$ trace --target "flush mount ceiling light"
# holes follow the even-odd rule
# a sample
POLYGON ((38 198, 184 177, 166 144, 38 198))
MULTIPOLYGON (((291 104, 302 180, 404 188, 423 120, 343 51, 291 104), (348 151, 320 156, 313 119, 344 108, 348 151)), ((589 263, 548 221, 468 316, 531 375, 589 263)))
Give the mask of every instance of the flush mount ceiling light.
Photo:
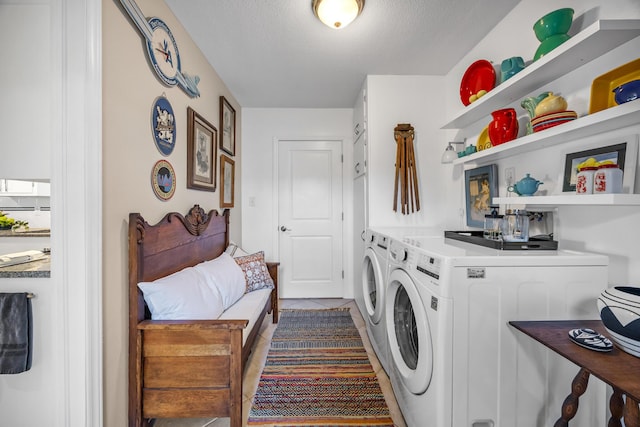
POLYGON ((312 6, 314 13, 322 23, 330 27, 336 29, 340 29, 345 27, 351 23, 361 13, 364 6, 364 0, 312 0, 312 6))

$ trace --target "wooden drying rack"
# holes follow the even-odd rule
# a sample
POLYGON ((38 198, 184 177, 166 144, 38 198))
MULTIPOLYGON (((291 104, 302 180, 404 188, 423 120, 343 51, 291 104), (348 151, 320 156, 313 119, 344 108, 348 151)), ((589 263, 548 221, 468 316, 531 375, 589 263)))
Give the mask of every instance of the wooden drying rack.
POLYGON ((394 129, 394 136, 396 141, 397 147, 395 167, 394 211, 398 212, 398 201, 400 198, 401 211, 404 215, 420 210, 420 206, 417 175, 414 148, 414 128, 409 124, 398 124, 394 129))

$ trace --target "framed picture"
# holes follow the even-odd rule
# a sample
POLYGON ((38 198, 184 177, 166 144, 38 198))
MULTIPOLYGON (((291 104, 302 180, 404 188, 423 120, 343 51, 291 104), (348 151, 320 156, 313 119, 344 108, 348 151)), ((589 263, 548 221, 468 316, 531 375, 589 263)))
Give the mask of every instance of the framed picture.
POLYGON ((216 191, 216 185, 217 133, 217 129, 196 112, 188 106, 187 145, 187 188, 209 191, 216 191))
POLYGON ((578 152, 566 154, 562 190, 564 192, 575 192, 576 186, 577 166, 584 161, 590 158, 594 158, 598 162, 609 160, 617 164, 623 172, 623 191, 626 193, 633 193, 634 189, 635 173, 637 159, 638 145, 637 135, 625 137, 623 141, 610 145, 585 150, 578 152))
POLYGON ((224 96, 220 96, 220 125, 222 129, 220 136, 220 149, 231 156, 235 156, 235 138, 236 116, 235 110, 224 96))
POLYGON ((221 182, 220 201, 220 208, 230 208, 234 207, 234 184, 235 162, 230 158, 225 155, 220 155, 220 178, 221 182))
POLYGON ((497 175, 497 165, 489 165, 483 167, 467 170, 465 172, 465 178, 466 212, 467 226, 483 228, 485 215, 491 213, 490 207, 493 198, 498 196, 497 175))

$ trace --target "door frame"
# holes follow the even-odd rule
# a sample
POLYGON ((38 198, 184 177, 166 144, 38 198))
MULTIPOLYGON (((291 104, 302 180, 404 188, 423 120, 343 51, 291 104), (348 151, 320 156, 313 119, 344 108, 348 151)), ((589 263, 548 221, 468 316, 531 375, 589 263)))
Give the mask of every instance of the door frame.
POLYGON ((50 0, 52 23, 66 23, 60 28, 52 24, 53 97, 55 106, 52 120, 51 181, 51 246, 56 253, 51 259, 51 287, 56 289, 54 300, 49 303, 61 308, 56 321, 60 322, 61 338, 58 346, 51 353, 61 368, 57 376, 61 382, 57 387, 61 394, 56 397, 60 413, 52 414, 52 426, 80 427, 89 425, 99 427, 104 424, 103 304, 102 187, 102 2, 98 0, 50 0))
POLYGON ((304 137, 273 137, 272 142, 273 146, 272 150, 273 156, 272 180, 273 198, 271 227, 272 231, 273 252, 280 261, 279 240, 280 235, 279 226, 279 152, 280 142, 299 141, 340 141, 342 152, 342 207, 344 212, 342 246, 342 259, 344 274, 342 290, 342 298, 354 298, 353 287, 346 284, 353 284, 354 276, 353 247, 353 213, 352 204, 348 202, 353 200, 352 188, 353 175, 351 165, 353 156, 352 137, 341 137, 337 136, 317 137, 302 136, 304 137), (346 150, 347 145, 352 150, 346 150))

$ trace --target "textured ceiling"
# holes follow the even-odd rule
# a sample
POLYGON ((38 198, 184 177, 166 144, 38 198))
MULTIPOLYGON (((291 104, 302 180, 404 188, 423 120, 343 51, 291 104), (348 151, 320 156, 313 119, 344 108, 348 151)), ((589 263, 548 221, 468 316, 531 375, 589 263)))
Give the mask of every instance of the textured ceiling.
POLYGON ((352 108, 366 74, 396 75, 444 75, 500 21, 521 0, 366 0, 362 15, 346 28, 335 30, 327 27, 314 16, 311 6, 312 0, 165 0, 233 94, 242 107, 319 108, 352 108))

